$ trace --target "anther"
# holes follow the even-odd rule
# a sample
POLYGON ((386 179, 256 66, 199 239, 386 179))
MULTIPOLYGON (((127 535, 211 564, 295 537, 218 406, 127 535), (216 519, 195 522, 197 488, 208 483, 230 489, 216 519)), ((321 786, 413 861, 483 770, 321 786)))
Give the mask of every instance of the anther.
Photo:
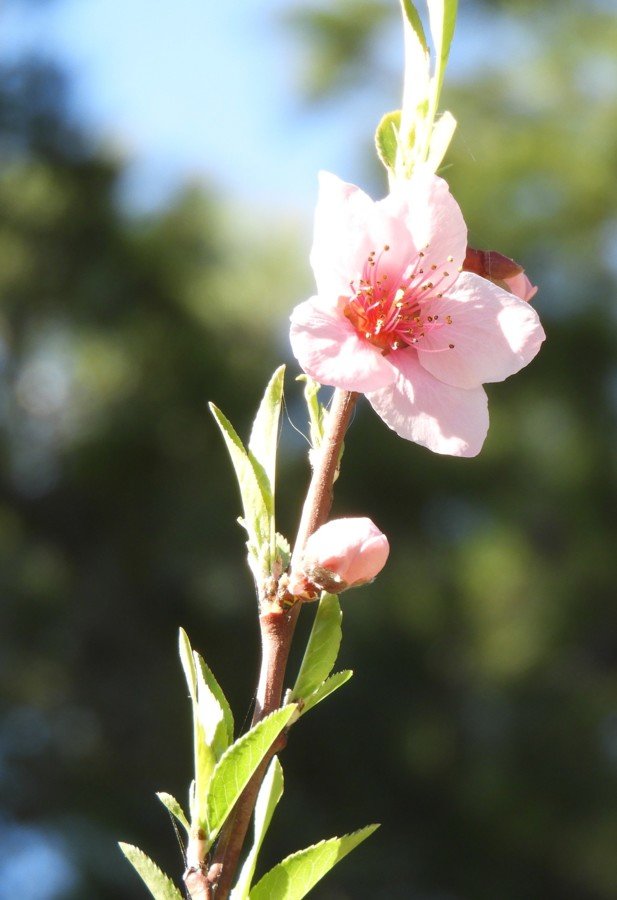
POLYGON ((449 349, 454 349, 455 344, 449 344, 449 349))

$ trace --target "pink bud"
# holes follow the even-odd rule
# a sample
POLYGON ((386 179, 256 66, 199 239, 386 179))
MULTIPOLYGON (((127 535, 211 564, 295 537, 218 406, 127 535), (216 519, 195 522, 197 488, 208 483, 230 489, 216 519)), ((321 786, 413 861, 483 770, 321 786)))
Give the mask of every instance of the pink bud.
POLYGON ((504 281, 509 291, 525 301, 530 301, 537 292, 538 288, 531 283, 524 271, 511 277, 505 278, 504 281))
POLYGON ((299 572, 291 572, 289 590, 293 595, 314 599, 315 593, 313 587, 335 593, 372 581, 385 565, 389 552, 388 540, 369 518, 345 518, 331 521, 320 527, 307 541, 299 572))
POLYGON ((473 272, 489 280, 525 301, 530 301, 537 292, 537 286, 533 285, 525 273, 523 267, 511 259, 496 251, 490 251, 478 250, 468 246, 462 270, 473 272))

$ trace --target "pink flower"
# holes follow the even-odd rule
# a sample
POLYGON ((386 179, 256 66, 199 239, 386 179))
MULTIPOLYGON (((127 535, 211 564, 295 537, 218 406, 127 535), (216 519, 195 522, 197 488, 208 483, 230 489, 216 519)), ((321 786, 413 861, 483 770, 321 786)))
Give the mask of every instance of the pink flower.
POLYGON ((372 581, 385 565, 389 552, 389 543, 385 536, 369 518, 343 518, 330 521, 313 533, 307 542, 299 569, 290 575, 289 592, 312 600, 317 594, 315 588, 333 593, 337 593, 372 581))
POLYGON ((537 286, 532 285, 523 268, 513 260, 496 251, 484 251, 468 247, 463 265, 463 271, 474 272, 516 295, 522 300, 529 301, 534 297, 537 291, 537 286))
POLYGON ((481 449, 488 427, 487 397, 481 384, 502 380, 521 369, 536 355, 545 336, 536 312, 527 302, 476 274, 462 271, 467 245, 467 230, 460 210, 443 179, 423 172, 400 184, 384 199, 375 203, 358 188, 322 172, 311 260, 317 283, 317 295, 296 307, 291 316, 291 345, 303 369, 318 382, 366 394, 374 409, 396 433, 439 453, 473 457, 481 449))

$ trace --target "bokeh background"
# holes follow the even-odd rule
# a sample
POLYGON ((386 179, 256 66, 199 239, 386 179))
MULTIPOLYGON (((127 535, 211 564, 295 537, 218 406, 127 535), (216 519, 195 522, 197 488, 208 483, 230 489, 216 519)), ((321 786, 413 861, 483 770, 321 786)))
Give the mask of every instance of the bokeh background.
MULTIPOLYGON (((307 471, 304 415, 287 342, 287 315, 313 288, 307 261, 317 168, 329 168, 378 196, 386 186, 370 146, 380 114, 398 104, 402 50, 395 0, 254 0, 240 4, 130 0, 4 0, 0 15, 0 486, 0 899, 5 900, 138 900, 146 892, 115 846, 118 838, 137 843, 173 875, 182 872, 181 851, 155 790, 167 790, 184 800, 190 775, 190 714, 176 652, 176 630, 183 624, 226 688, 241 724, 249 712, 258 659, 255 608, 239 527, 236 486, 205 401, 213 398, 245 434, 263 386, 278 362, 288 359, 287 420, 281 437, 279 522, 293 536, 307 471)), ((446 173, 469 224, 471 242, 521 259, 540 290, 536 299, 549 339, 535 363, 505 384, 489 386, 492 424, 484 450, 475 461, 441 458, 395 437, 363 402, 351 427, 334 513, 371 515, 392 540, 390 565, 375 584, 344 598, 345 632, 341 664, 357 670, 352 682, 303 721, 285 753, 286 793, 275 819, 263 865, 323 837, 379 820, 383 828, 313 891, 321 900, 532 900, 609 900, 617 895, 617 590, 616 538, 617 24, 611 2, 556 0, 463 1, 444 101, 460 122, 446 173)))

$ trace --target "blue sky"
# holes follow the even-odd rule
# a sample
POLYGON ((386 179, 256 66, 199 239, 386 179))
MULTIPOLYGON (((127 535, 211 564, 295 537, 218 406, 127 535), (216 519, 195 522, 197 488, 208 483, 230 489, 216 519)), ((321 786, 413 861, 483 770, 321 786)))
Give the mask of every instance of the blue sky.
MULTIPOLYGON (((354 165, 358 158, 349 145, 358 140, 341 123, 341 108, 310 112, 303 108, 299 96, 298 40, 280 25, 279 13, 290 6, 289 0, 244 0, 238 3, 188 0, 58 0, 38 6, 18 3, 6 5, 1 17, 0 55, 7 60, 28 48, 57 59, 73 76, 74 106, 79 116, 96 135, 132 162, 127 181, 128 201, 147 206, 161 202, 178 183, 195 176, 210 179, 220 192, 251 203, 304 209, 314 202, 317 169, 329 167, 348 179, 358 175, 354 165)), ((362 98, 371 131, 383 111, 362 98)))
MULTIPOLYGON (((382 114, 398 103, 402 78, 402 29, 380 37, 382 53, 394 73, 390 97, 385 100, 378 90, 360 89, 344 104, 329 104, 312 111, 302 105, 299 89, 301 66, 297 58, 307 51, 301 37, 281 25, 281 13, 294 5, 294 0, 45 0, 37 4, 6 0, 0 10, 0 59, 11 60, 26 50, 44 54, 58 61, 72 76, 74 112, 97 138, 128 162, 124 198, 129 206, 148 209, 162 202, 187 179, 202 179, 212 183, 219 194, 239 203, 309 215, 316 197, 316 174, 321 167, 363 184, 362 155, 382 114)), ((486 56, 486 30, 474 20, 471 6, 457 26, 449 77, 460 77, 486 56)), ((498 17, 492 14, 492 37, 505 53, 507 42, 517 44, 511 21, 497 36, 498 17)))

